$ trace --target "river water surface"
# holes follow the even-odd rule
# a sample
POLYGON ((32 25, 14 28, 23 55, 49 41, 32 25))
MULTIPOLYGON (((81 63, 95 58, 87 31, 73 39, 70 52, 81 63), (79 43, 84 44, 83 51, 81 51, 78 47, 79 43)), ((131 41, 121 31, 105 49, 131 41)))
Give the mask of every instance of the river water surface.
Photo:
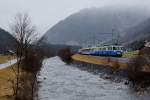
POLYGON ((58 57, 54 57, 49 59, 44 60, 42 69, 39 76, 38 77, 38 81, 40 81, 40 85, 38 93, 38 99, 41 100, 150 100, 150 96, 147 92, 143 95, 139 95, 139 94, 134 92, 127 86, 122 83, 116 83, 108 80, 100 79, 98 75, 94 75, 85 71, 81 71, 80 69, 64 64, 58 57))

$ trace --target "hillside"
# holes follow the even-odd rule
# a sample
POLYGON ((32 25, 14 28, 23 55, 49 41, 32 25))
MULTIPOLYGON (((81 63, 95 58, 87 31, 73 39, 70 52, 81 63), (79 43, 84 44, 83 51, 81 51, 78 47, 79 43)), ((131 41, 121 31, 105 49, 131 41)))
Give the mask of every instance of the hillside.
POLYGON ((124 31, 125 33, 124 37, 120 40, 122 40, 122 42, 128 43, 129 42, 146 39, 146 40, 150 40, 150 18, 146 20, 139 24, 134 27, 128 29, 124 31))
POLYGON ((0 28, 0 42, 1 40, 0 45, 0 53, 1 53, 6 50, 13 49, 14 49, 14 44, 16 40, 7 32, 4 30, 0 28))
POLYGON ((72 53, 77 52, 77 50, 81 48, 82 47, 76 46, 72 46, 64 45, 56 44, 58 45, 54 44, 46 44, 48 43, 43 44, 39 43, 38 48, 45 51, 43 52, 47 54, 46 55, 50 54, 52 56, 58 56, 59 51, 65 48, 69 48, 70 49, 72 53))
POLYGON ((150 18, 146 20, 135 26, 136 27, 132 27, 130 28, 125 30, 124 33, 125 35, 124 36, 120 38, 120 42, 124 44, 126 46, 131 48, 135 50, 140 49, 143 47, 144 47, 145 41, 146 40, 150 41, 150 18))
MULTIPOLYGON (((112 29, 114 29, 114 33, 121 33, 122 31, 131 27, 133 27, 140 23, 144 20, 148 18, 150 16, 144 8, 126 7, 118 8, 120 7, 106 7, 102 8, 90 8, 84 9, 72 15, 61 21, 55 25, 45 33, 44 38, 43 40, 48 43, 63 44, 78 45, 82 45, 88 43, 88 44, 92 44, 97 41, 94 40, 100 41, 104 41, 111 40, 112 38, 112 29), (108 33, 110 34, 105 34, 108 33)), ((120 34, 123 35, 125 34, 120 34)))

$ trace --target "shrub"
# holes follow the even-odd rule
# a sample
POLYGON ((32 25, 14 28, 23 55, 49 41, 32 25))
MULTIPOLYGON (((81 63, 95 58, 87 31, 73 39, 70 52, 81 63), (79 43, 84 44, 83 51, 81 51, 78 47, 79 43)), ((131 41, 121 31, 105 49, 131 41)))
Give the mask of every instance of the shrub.
POLYGON ((24 56, 26 57, 22 60, 22 65, 23 69, 28 70, 26 71, 34 72, 39 71, 42 65, 42 62, 44 58, 44 55, 41 54, 44 54, 40 52, 33 49, 30 49, 27 55, 28 56, 24 56))
POLYGON ((134 58, 131 59, 129 63, 128 70, 129 70, 129 74, 128 76, 130 77, 128 77, 130 81, 132 81, 134 85, 135 85, 139 84, 143 86, 148 85, 150 85, 150 74, 148 72, 144 72, 144 71, 148 71, 149 70, 150 72, 149 57, 149 49, 147 48, 143 48, 145 49, 141 49, 139 53, 139 55, 134 58))
POLYGON ((67 62, 65 63, 70 64, 72 62, 72 58, 70 57, 74 54, 72 54, 70 49, 68 48, 63 48, 65 49, 61 49, 58 53, 58 56, 63 60, 61 61, 67 62))
POLYGON ((43 54, 42 56, 43 53, 39 53, 39 51, 36 51, 38 50, 32 48, 31 50, 31 47, 28 51, 27 55, 23 58, 21 62, 21 66, 20 67, 24 70, 20 70, 21 72, 19 76, 19 88, 18 92, 19 91, 17 96, 18 100, 33 100, 34 95, 37 89, 38 89, 37 80, 37 75, 38 71, 40 71, 41 66, 42 68, 42 62, 44 58, 43 54))

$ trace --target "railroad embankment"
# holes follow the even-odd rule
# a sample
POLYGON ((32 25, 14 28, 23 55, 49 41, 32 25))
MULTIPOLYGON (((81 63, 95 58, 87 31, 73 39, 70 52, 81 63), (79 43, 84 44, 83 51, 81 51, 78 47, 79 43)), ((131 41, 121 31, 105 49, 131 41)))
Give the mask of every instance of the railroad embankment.
POLYGON ((147 87, 150 87, 150 62, 149 49, 145 48, 141 50, 137 56, 133 57, 124 58, 122 57, 119 58, 115 57, 104 57, 96 56, 84 55, 76 54, 72 56, 73 61, 73 65, 76 67, 80 68, 81 70, 85 70, 93 73, 96 74, 100 75, 100 77, 106 79, 110 79, 117 82, 128 80, 129 81, 124 83, 127 84, 129 83, 127 82, 131 82, 131 84, 135 90, 140 90, 147 89, 147 87))
POLYGON ((127 69, 129 60, 128 58, 122 58, 108 57, 104 57, 96 56, 84 55, 76 54, 72 56, 72 58, 73 60, 82 62, 94 64, 99 65, 105 65, 109 66, 113 68, 117 68, 116 67, 120 69, 127 69))
POLYGON ((138 55, 137 57, 130 58, 114 57, 106 57, 96 56, 84 55, 76 54, 72 56, 72 58, 75 62, 76 61, 87 63, 98 65, 105 65, 115 69, 127 70, 131 70, 132 69, 136 71, 145 72, 150 72, 149 62, 149 58, 148 60, 147 56, 142 55, 138 55))

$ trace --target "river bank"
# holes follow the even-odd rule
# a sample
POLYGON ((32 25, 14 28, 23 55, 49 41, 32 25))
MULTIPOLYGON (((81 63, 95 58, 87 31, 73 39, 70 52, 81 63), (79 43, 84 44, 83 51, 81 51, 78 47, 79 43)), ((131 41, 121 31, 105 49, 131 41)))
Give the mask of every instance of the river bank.
MULTIPOLYGON (((92 73, 92 74, 96 74, 100 76, 101 77, 99 78, 108 79, 115 82, 120 82, 124 81, 125 84, 128 84, 132 86, 136 91, 145 90, 150 87, 150 72, 149 67, 146 67, 145 64, 146 64, 143 57, 142 59, 139 55, 139 59, 138 57, 132 58, 124 58, 108 57, 104 57, 96 56, 84 55, 76 54, 72 56, 73 61, 72 65, 82 70, 85 70, 92 73)), ((150 91, 149 89, 148 91, 150 91)))

